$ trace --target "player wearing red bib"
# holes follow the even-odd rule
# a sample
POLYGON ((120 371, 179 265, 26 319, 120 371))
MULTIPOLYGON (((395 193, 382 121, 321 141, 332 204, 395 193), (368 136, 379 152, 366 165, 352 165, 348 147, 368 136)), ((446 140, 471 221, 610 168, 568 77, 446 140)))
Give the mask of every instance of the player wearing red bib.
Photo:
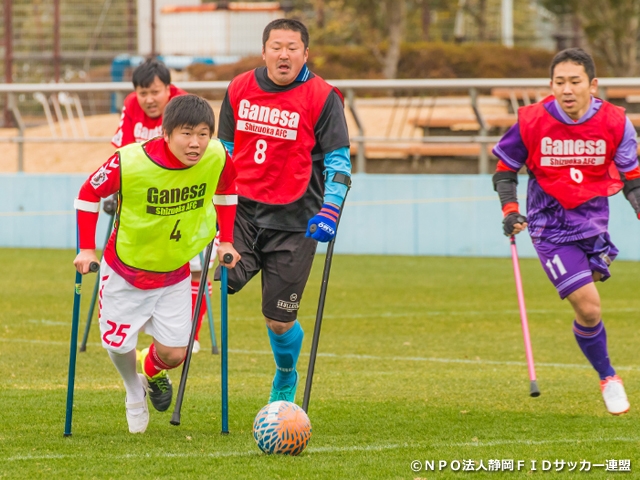
POLYGON ((148 59, 134 70, 132 80, 135 91, 131 93, 125 98, 119 125, 112 140, 113 146, 117 148, 133 143, 141 143, 155 137, 162 135, 162 117, 165 107, 171 99, 188 93, 171 84, 170 72, 165 65, 156 59, 148 59))
POLYGON ((309 39, 306 27, 296 20, 278 19, 268 24, 263 33, 263 56, 266 66, 240 75, 231 82, 221 108, 219 137, 231 155, 238 174, 237 180, 239 200, 233 244, 243 257, 237 268, 229 272, 229 292, 236 293, 260 271, 262 283, 262 309, 276 365, 269 402, 277 400, 294 401, 298 382, 296 367, 303 340, 303 330, 296 318, 318 241, 329 242, 335 235, 337 220, 346 192, 351 170, 348 135, 342 98, 338 91, 308 70, 306 65, 309 39), (311 225, 318 227, 312 234, 311 225))
POLYGON ((566 49, 555 56, 550 66, 552 95, 533 105, 521 108, 518 113, 518 123, 507 132, 494 149, 494 154, 500 159, 493 181, 500 198, 504 215, 503 230, 507 237, 519 233, 527 227, 544 270, 562 298, 567 298, 575 312, 573 331, 579 347, 597 372, 605 405, 610 413, 617 415, 628 412, 629 404, 623 384, 610 362, 599 294, 594 282, 604 281, 610 277, 609 265, 619 253, 608 233, 609 206, 607 198, 624 188, 625 195, 640 218, 640 169, 638 165, 636 131, 622 109, 596 97, 597 81, 593 59, 581 49, 566 49), (530 175, 527 194, 527 218, 520 214, 517 198, 517 173, 525 165, 530 175))

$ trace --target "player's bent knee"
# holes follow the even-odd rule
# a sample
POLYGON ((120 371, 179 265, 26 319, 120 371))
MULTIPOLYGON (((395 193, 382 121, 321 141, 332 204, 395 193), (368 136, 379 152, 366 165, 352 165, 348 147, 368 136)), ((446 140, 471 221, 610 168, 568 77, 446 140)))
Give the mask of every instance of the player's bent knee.
POLYGON ((160 349, 156 349, 158 355, 162 361, 166 364, 174 367, 178 366, 183 362, 186 355, 186 347, 164 347, 161 352, 160 349))
POLYGON ((285 333, 293 327, 295 320, 287 321, 265 318, 265 320, 268 328, 276 334, 281 335, 285 333))

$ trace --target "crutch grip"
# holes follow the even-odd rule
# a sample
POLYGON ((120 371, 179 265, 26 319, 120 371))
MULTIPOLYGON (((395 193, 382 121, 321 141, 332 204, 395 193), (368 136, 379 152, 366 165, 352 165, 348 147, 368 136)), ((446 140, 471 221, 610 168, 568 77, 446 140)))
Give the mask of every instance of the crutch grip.
POLYGON ((233 261, 233 255, 230 253, 225 253, 223 257, 223 263, 228 264, 232 263, 233 261))
POLYGON ((96 262, 91 262, 89 269, 90 272, 98 272, 100 268, 100 264, 96 262))

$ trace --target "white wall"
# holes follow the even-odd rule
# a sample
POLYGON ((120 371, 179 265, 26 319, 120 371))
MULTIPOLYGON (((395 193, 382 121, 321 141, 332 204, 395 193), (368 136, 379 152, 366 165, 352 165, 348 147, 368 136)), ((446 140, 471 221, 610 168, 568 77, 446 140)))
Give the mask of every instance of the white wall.
MULTIPOLYGON (((510 257, 509 241, 502 233, 502 215, 498 198, 492 187, 491 175, 391 175, 355 174, 353 180, 353 187, 348 197, 335 246, 335 253, 492 257, 510 257)), ((2 174, 0 178, 0 247, 75 248, 75 216, 73 201, 87 174, 54 175, 16 174, 2 174)), ((610 233, 613 241, 620 251, 619 260, 640 260, 640 221, 636 220, 633 210, 622 194, 611 197, 610 233)), ((518 238, 518 251, 521 257, 536 257, 528 234, 520 234, 518 238)), ((107 227, 107 215, 101 214, 96 240, 98 245, 103 245, 107 227)), ((521 205, 525 205, 526 181, 522 180, 519 189, 521 205)), ((323 252, 326 246, 320 243, 318 251, 323 252)))
POLYGON ((237 56, 260 55, 262 45, 262 33, 266 25, 271 21, 284 16, 284 11, 238 11, 221 10, 201 12, 166 12, 160 14, 159 25, 160 39, 159 44, 159 53, 163 55, 184 55, 212 57, 217 56, 237 56))
MULTIPOLYGON (((151 6, 152 0, 137 0, 138 20, 138 54, 144 56, 151 54, 151 6)), ((201 4, 201 0, 155 0, 156 44, 157 51, 160 47, 161 35, 159 24, 161 14, 160 13, 161 9, 166 6, 192 6, 201 4)))

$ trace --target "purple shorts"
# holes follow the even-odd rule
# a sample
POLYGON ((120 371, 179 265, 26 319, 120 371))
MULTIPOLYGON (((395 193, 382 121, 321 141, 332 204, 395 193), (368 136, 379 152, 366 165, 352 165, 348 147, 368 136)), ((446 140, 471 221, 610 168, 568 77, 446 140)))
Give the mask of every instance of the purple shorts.
POLYGON ((615 258, 619 252, 611 241, 608 233, 604 233, 597 236, 562 244, 556 244, 542 240, 533 244, 537 252, 543 268, 559 293, 562 300, 579 288, 593 282, 592 272, 602 273, 601 282, 610 277, 609 265, 615 258))

